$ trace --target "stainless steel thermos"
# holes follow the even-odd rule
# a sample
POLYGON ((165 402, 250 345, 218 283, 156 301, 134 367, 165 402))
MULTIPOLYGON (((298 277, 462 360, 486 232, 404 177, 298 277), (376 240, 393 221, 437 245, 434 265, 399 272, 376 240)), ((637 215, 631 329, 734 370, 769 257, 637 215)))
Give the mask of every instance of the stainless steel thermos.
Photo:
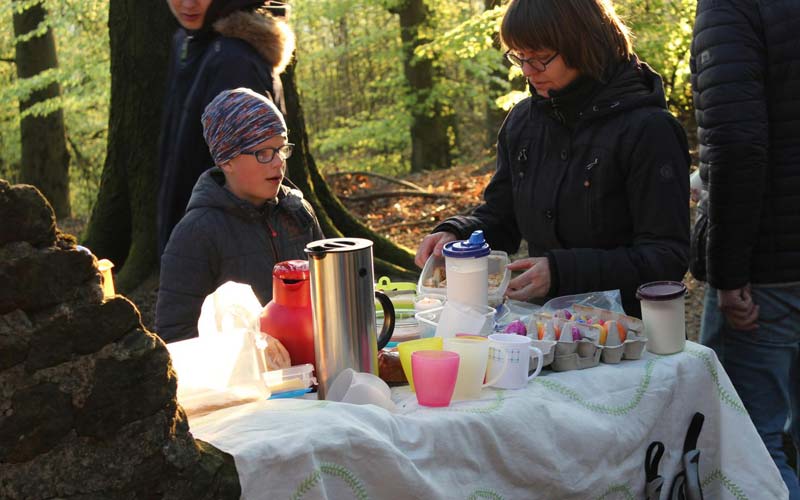
POLYGON ((372 241, 359 238, 334 238, 311 242, 305 248, 309 261, 313 326, 319 399, 324 399, 328 388, 338 373, 347 368, 378 375, 378 351, 387 344, 393 332, 395 319, 393 305, 386 295, 374 289, 372 241), (380 299, 384 312, 384 321, 381 333, 377 336, 375 298, 380 299))

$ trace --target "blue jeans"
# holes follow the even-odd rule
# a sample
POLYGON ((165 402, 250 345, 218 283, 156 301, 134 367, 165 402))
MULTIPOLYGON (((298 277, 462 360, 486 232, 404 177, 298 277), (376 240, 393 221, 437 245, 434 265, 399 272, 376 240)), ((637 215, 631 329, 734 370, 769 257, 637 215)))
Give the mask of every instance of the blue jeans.
POLYGON ((791 500, 800 500, 800 487, 797 474, 789 467, 782 443, 782 435, 787 426, 796 448, 800 449, 800 285, 789 287, 768 287, 752 289, 754 301, 760 307, 757 331, 738 331, 729 326, 718 306, 717 290, 707 284, 700 336, 701 343, 715 350, 788 487, 791 500))

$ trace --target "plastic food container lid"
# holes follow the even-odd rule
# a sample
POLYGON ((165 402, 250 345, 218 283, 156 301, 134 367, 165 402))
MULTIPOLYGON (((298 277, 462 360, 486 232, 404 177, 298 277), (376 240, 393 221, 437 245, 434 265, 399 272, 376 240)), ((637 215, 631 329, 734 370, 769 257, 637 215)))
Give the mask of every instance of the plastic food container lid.
POLYGON ((641 300, 658 301, 667 301, 684 296, 687 290, 683 283, 674 281, 658 281, 644 284, 638 287, 636 294, 637 299, 641 300))
POLYGON ((446 243, 443 249, 443 253, 446 257, 467 258, 478 258, 486 256, 490 254, 491 250, 484 238, 483 230, 477 230, 472 233, 468 240, 462 240, 446 243))
POLYGON ((295 365, 285 369, 267 371, 262 373, 263 381, 273 394, 291 391, 302 390, 311 387, 312 384, 316 384, 316 380, 313 374, 313 365, 309 364, 304 364, 300 365, 295 365))

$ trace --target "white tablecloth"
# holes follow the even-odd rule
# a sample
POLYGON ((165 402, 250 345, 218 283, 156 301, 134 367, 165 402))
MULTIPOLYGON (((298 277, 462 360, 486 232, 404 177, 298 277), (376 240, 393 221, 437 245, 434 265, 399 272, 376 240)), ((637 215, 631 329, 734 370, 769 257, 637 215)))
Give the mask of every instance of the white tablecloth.
POLYGON ((644 498, 646 446, 657 439, 667 446, 658 471, 665 478, 664 499, 678 469, 686 431, 695 411, 706 415, 699 441, 701 478, 705 499, 780 499, 788 496, 780 475, 713 351, 689 342, 684 352, 666 357, 646 353, 641 360, 557 374, 546 370, 522 391, 484 389, 481 401, 455 402, 449 408, 435 409, 420 408, 407 386, 393 389, 393 398, 401 410, 394 414, 377 407, 308 400, 270 400, 216 412, 190 421, 193 435, 233 455, 241 481, 243 498, 310 499, 581 499, 634 499, 644 498))

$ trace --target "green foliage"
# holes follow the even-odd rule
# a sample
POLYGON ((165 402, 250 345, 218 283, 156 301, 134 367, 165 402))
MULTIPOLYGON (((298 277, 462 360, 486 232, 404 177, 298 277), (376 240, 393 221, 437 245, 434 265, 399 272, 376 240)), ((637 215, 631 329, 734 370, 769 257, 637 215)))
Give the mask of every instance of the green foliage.
POLYGON ((634 48, 640 58, 650 64, 663 78, 670 110, 684 123, 691 123, 693 119, 692 97, 689 82, 689 55, 696 4, 696 0, 622 0, 615 3, 617 12, 632 29, 635 37, 634 48))
POLYGON ((78 216, 88 215, 97 193, 105 154, 110 82, 107 18, 108 14, 108 0, 44 0, 49 16, 36 30, 18 39, 14 39, 12 15, 15 8, 20 11, 42 1, 29 0, 22 2, 1 2, 0 10, 0 56, 0 100, 5 104, 0 110, 0 177, 15 180, 19 169, 20 153, 19 122, 26 115, 43 116, 59 109, 63 110, 71 160, 70 167, 70 188, 73 211, 78 216), (53 29, 58 55, 59 67, 24 80, 17 80, 14 62, 16 40, 24 41, 45 32, 48 26, 53 29), (61 87, 61 97, 39 103, 20 114, 19 101, 27 98, 33 92, 49 85, 57 81, 61 87))
MULTIPOLYGON (((297 74, 312 150, 321 169, 373 170, 397 174, 408 171, 410 151, 411 98, 405 81, 398 15, 389 12, 400 0, 294 0, 292 22, 298 37, 297 74)), ((98 189, 106 147, 110 81, 108 33, 108 0, 28 0, 0 3, 0 71, 0 147, 0 177, 14 179, 20 162, 19 101, 55 81, 61 85, 62 97, 32 106, 26 113, 40 116, 63 108, 70 150, 72 207, 78 216, 88 214, 98 189), (54 30, 60 67, 18 82, 14 62, 13 9, 24 9, 43 1, 50 14, 37 33, 50 26, 54 30)), ((507 110, 528 94, 519 85, 520 73, 503 65, 502 51, 497 41, 497 31, 505 6, 486 10, 482 0, 426 0, 432 17, 419 33, 424 43, 416 49, 415 57, 432 59, 439 80, 425 102, 416 104, 431 113, 434 103, 444 103, 444 114, 450 118, 457 162, 483 161, 493 153, 486 151, 487 111, 499 108, 507 110)), ((686 123, 691 124, 691 97, 688 81, 688 55, 695 4, 694 0, 620 0, 614 3, 618 12, 634 31, 636 52, 663 76, 671 110, 686 123)))
POLYGON ((423 112, 432 113, 434 103, 442 104, 444 116, 451 116, 455 132, 453 139, 462 155, 473 155, 482 149, 486 106, 494 106, 494 98, 487 91, 489 84, 508 87, 501 55, 491 44, 501 9, 484 13, 482 1, 452 2, 444 0, 428 0, 433 19, 420 30, 420 37, 428 42, 417 49, 415 57, 432 59, 440 80, 424 102, 418 103, 409 95, 402 64, 402 46, 398 16, 388 10, 397 2, 390 0, 317 0, 294 3, 293 23, 298 34, 298 61, 297 76, 313 151, 321 169, 373 169, 389 173, 401 173, 408 170, 411 149, 409 131, 413 106, 423 106, 423 112))

